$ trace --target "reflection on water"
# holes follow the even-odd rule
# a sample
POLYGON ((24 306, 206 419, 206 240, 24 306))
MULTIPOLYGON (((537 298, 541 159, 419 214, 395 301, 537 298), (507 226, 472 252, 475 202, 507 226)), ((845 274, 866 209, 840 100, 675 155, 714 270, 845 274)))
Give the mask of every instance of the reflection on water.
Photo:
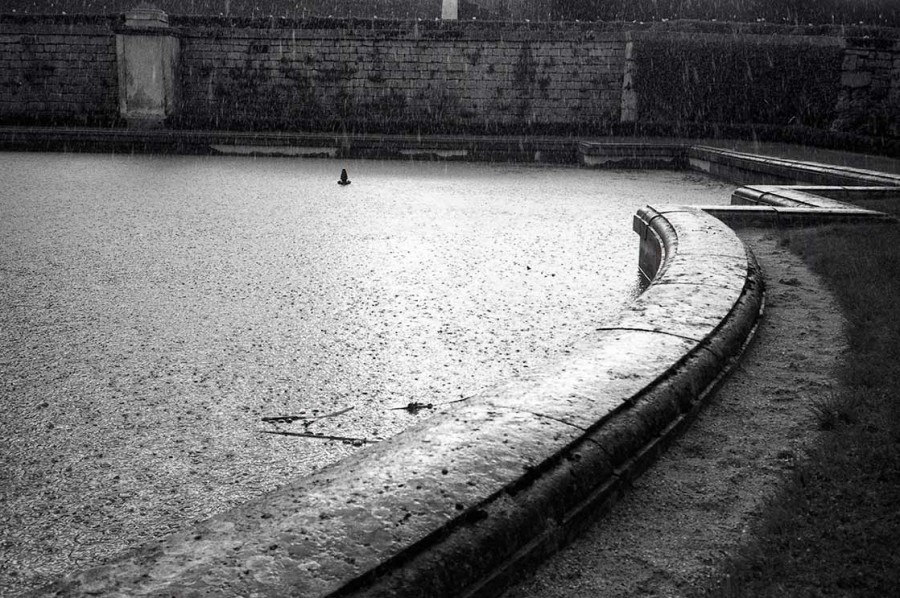
POLYGON ((356 450, 354 443, 263 434, 264 429, 372 440, 391 436, 434 410, 397 407, 439 405, 468 396, 502 378, 523 374, 561 356, 571 342, 614 312, 637 291, 637 239, 631 231, 632 213, 646 203, 727 203, 731 188, 685 172, 599 172, 569 168, 451 163, 39 154, 5 154, 0 162, 0 361, 5 399, 1 427, 5 541, 15 544, 26 569, 39 565, 54 573, 71 564, 63 557, 71 548, 83 562, 222 510, 356 450), (353 185, 335 184, 345 167, 353 185), (286 416, 296 420, 264 422, 260 419, 286 416))

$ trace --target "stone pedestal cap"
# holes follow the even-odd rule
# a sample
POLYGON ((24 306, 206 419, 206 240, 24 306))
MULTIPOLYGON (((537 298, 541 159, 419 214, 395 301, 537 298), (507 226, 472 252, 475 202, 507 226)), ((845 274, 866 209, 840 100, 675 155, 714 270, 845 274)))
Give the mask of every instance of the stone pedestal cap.
POLYGON ((168 27, 168 15, 163 11, 146 4, 142 4, 130 10, 125 13, 126 27, 133 28, 163 28, 168 27))

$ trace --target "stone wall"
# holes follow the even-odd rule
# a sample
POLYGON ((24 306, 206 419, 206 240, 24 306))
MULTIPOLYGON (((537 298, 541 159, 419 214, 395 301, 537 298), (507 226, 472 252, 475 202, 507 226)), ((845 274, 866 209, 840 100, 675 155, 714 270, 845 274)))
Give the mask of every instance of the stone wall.
POLYGON ((0 23, 0 121, 16 120, 26 122, 33 119, 45 122, 107 122, 116 115, 118 98, 115 39, 110 30, 110 23, 105 19, 93 19, 87 22, 66 24, 53 22, 26 22, 10 25, 0 23))
POLYGON ((618 120, 624 55, 623 33, 572 35, 509 26, 500 31, 456 26, 425 26, 407 23, 398 28, 375 29, 360 27, 281 29, 191 29, 182 38, 182 121, 193 126, 232 126, 249 121, 262 128, 327 129, 343 126, 381 130, 412 130, 433 131, 487 129, 519 124, 604 126, 618 120))
POLYGON ((900 136, 900 40, 864 38, 849 38, 843 58, 841 78, 842 87, 838 103, 838 116, 834 124, 836 130, 862 132, 866 134, 900 136))
POLYGON ((174 82, 163 114, 166 127, 252 130, 465 133, 527 132, 592 135, 638 132, 645 134, 756 134, 765 129, 801 142, 830 129, 870 135, 900 136, 900 33, 894 30, 864 32, 827 28, 798 28, 710 23, 618 24, 352 19, 285 19, 170 17, 161 29, 140 33, 120 17, 31 17, 0 15, 0 124, 132 124, 120 94, 139 88, 124 65, 122 36, 167 36, 173 44, 174 69, 162 74, 174 82))

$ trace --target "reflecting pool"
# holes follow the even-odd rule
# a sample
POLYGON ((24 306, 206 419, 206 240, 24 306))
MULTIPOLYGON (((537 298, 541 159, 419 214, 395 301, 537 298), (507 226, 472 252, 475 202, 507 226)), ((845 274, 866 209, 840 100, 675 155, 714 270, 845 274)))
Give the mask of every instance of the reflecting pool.
POLYGON ((524 374, 563 356, 566 349, 636 294, 638 241, 630 226, 635 209, 649 203, 726 204, 733 187, 693 173, 616 171, 521 165, 258 158, 7 153, 0 155, 0 358, 3 400, 0 406, 0 538, 7 560, 0 567, 0 591, 27 588, 235 505, 398 432, 450 402, 471 396, 500 379, 524 374), (270 434, 279 431, 323 436, 316 438, 270 434), (336 184, 345 167, 352 185, 336 184), (263 418, 301 418, 277 424, 263 418))

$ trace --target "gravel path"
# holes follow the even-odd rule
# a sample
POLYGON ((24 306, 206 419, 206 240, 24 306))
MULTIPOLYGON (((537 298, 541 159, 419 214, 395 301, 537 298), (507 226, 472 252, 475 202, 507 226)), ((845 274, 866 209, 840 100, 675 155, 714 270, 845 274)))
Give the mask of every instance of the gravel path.
POLYGON ((837 383, 834 371, 846 349, 843 318, 833 298, 817 277, 807 270, 799 258, 780 246, 764 231, 745 231, 740 234, 755 252, 763 268, 767 286, 766 314, 757 339, 731 378, 682 438, 643 476, 607 516, 584 532, 578 540, 541 566, 535 574, 507 591, 503 598, 680 596, 718 573, 720 564, 745 538, 750 523, 759 512, 764 500, 775 492, 781 478, 818 438, 810 405, 837 383))

